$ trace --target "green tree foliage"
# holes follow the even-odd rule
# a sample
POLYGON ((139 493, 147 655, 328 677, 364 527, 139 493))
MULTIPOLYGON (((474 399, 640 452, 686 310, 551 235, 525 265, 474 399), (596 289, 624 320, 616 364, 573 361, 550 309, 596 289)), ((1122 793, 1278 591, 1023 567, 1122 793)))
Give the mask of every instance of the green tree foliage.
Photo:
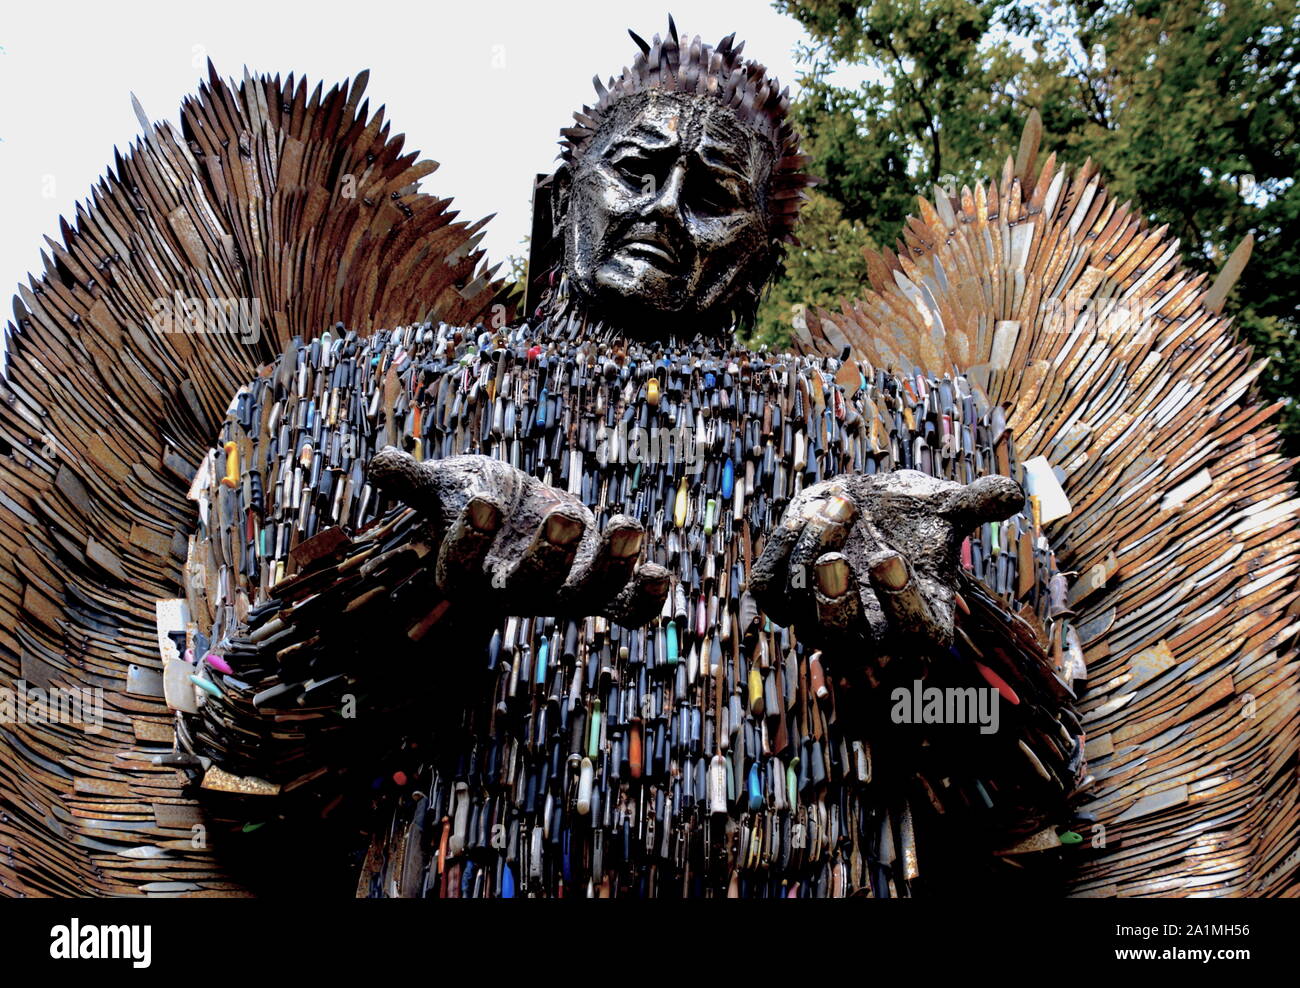
MULTIPOLYGON (((1016 146, 1026 113, 1037 107, 1044 119, 1044 148, 1077 165, 1090 155, 1101 167, 1112 193, 1144 209, 1153 223, 1169 225, 1191 267, 1213 273, 1248 232, 1256 234, 1255 252, 1227 305, 1246 338, 1273 358, 1261 385, 1268 396, 1289 397, 1300 391, 1297 290, 1300 279, 1300 137, 1300 5, 1294 0, 1127 0, 1044 0, 1030 3, 897 0, 857 4, 840 0, 778 0, 776 7, 800 20, 813 38, 796 113, 823 183, 784 276, 762 311, 756 335, 771 342, 788 336, 793 303, 857 295, 865 282, 865 265, 848 263, 847 244, 893 243, 917 193, 989 177, 1016 146), (836 252, 825 264, 811 259, 825 244, 836 252)), ((1300 452, 1300 408, 1291 406, 1286 420, 1293 444, 1300 452)))
POLYGON ((863 222, 844 219, 842 205, 831 197, 814 190, 801 213, 799 232, 801 245, 789 248, 784 261, 784 275, 777 280, 760 304, 754 331, 748 341, 754 345, 783 343, 788 341, 791 323, 806 306, 837 308, 845 295, 855 294, 864 270, 863 249, 876 246, 863 222))

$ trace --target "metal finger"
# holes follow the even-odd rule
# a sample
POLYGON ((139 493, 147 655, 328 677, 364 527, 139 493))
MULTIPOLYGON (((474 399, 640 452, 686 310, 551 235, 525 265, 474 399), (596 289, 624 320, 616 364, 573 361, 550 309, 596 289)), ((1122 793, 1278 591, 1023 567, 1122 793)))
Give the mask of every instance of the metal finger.
POLYGON ((810 587, 812 567, 824 554, 838 552, 843 547, 857 514, 857 508, 853 501, 838 492, 811 505, 806 513, 807 521, 789 557, 787 591, 792 594, 810 587))
POLYGON ((948 495, 943 512, 961 526, 963 535, 971 529, 986 522, 1001 521, 1024 509, 1025 495, 1020 485, 1008 477, 997 475, 986 475, 948 495))
POLYGON ((949 600, 946 615, 938 613, 927 599, 919 582, 905 558, 897 552, 885 551, 873 555, 868 561, 869 580, 888 623, 890 635, 944 649, 950 644, 953 636, 951 605, 949 600))
POLYGON ((823 553, 816 561, 813 593, 819 630, 842 637, 865 636, 868 630, 863 609, 860 589, 847 558, 840 552, 823 553))
POLYGON ((368 469, 368 480, 386 494, 411 507, 436 524, 440 524, 442 512, 438 486, 434 477, 435 466, 431 463, 417 461, 413 456, 389 445, 372 456, 368 469))
POLYGON ((482 577, 484 562, 502 521, 502 511, 495 498, 489 494, 477 493, 469 498, 452 527, 445 537, 439 550, 436 566, 436 583, 443 592, 460 592, 481 581, 475 577, 482 577))
POLYGON ((625 627, 632 628, 640 627, 659 615, 669 591, 670 581, 668 571, 658 564, 648 563, 637 568, 631 579, 605 609, 605 615, 625 627))
POLYGON ((599 544, 592 558, 584 564, 580 561, 575 565, 561 593, 561 604, 567 608, 581 602, 591 611, 596 611, 626 585, 632 576, 644 542, 644 528, 640 522, 628 515, 617 515, 609 520, 600 536, 599 544))
POLYGON ((562 502, 551 509, 542 520, 531 542, 502 582, 499 570, 493 577, 493 586, 524 598, 515 607, 524 607, 518 613, 536 613, 544 609, 567 577, 588 526, 588 518, 575 503, 562 502))
POLYGON ((752 566, 748 589, 769 617, 778 624, 787 625, 791 623, 793 611, 788 602, 786 592, 788 566, 791 554, 802 533, 807 520, 792 505, 782 522, 769 536, 762 553, 752 566))

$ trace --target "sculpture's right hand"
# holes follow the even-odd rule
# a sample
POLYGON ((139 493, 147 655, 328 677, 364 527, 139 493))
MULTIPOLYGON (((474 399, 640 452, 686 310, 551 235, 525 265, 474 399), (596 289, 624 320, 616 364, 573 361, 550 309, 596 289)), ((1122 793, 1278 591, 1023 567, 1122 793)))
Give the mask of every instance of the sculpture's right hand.
POLYGON ((604 615, 630 628, 643 624, 659 613, 668 590, 668 572, 656 564, 637 565, 644 539, 642 524, 627 515, 616 515, 599 533, 593 513, 574 496, 551 487, 501 461, 482 455, 465 455, 423 463, 393 447, 386 447, 371 459, 368 477, 385 493, 405 503, 430 521, 439 539, 436 566, 436 585, 449 599, 471 601, 491 613, 569 616, 604 615))

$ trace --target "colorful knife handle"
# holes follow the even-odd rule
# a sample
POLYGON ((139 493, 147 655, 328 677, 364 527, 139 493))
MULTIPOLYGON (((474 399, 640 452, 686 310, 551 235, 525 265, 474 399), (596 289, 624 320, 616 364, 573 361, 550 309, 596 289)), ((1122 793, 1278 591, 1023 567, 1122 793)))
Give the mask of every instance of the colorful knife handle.
POLYGON ((239 484, 240 480, 238 447, 235 441, 227 441, 223 447, 226 458, 226 475, 221 479, 221 484, 232 489, 236 488, 239 484))

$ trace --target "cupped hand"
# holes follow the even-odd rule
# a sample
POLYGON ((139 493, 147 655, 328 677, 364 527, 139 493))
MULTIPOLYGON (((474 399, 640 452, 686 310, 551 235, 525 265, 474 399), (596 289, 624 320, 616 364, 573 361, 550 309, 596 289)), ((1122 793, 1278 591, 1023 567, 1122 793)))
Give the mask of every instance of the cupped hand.
POLYGON ((613 516, 600 532, 593 513, 573 495, 545 485, 528 474, 492 457, 472 454, 422 462, 391 446, 372 457, 368 477, 385 493, 410 506, 429 521, 437 535, 436 584, 449 599, 472 600, 489 611, 527 615, 585 616, 600 614, 631 628, 645 623, 660 612, 669 587, 668 572, 654 563, 638 564, 644 539, 643 526, 627 515, 613 516))
POLYGON ((771 533, 752 573, 750 590, 769 617, 781 624, 793 624, 803 639, 818 645, 851 640, 870 642, 882 654, 906 647, 927 652, 945 649, 953 640, 954 604, 962 541, 977 525, 1010 517, 1024 506, 1024 493, 1012 479, 992 474, 965 486, 907 469, 884 474, 843 476, 811 486, 792 499, 780 526, 771 533))

